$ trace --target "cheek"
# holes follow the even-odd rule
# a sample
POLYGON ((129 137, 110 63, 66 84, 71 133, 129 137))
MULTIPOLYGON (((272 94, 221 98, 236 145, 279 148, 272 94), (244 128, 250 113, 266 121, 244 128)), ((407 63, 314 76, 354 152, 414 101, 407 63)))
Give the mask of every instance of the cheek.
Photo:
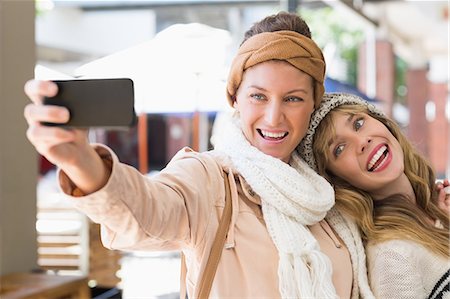
POLYGON ((247 112, 250 112, 242 108, 242 110, 239 110, 239 117, 241 124, 241 128, 245 136, 248 140, 250 140, 252 129, 252 127, 254 123, 254 119, 252 114, 247 112))
POLYGON ((352 183, 351 181, 358 177, 359 177, 357 172, 361 171, 360 170, 356 160, 347 159, 344 157, 340 157, 338 160, 330 162, 329 165, 328 169, 335 175, 340 178, 344 179, 350 183, 352 183))
POLYGON ((246 102, 242 102, 242 103, 235 105, 238 107, 237 110, 239 113, 239 117, 243 125, 248 125, 246 126, 252 125, 258 121, 261 117, 262 115, 262 111, 250 103, 246 102))
POLYGON ((303 138, 306 134, 308 130, 309 126, 309 118, 300 124, 302 125, 298 128, 300 128, 299 132, 302 137, 303 138))
POLYGON ((403 173, 405 169, 404 165, 405 165, 403 152, 400 150, 397 155, 397 156, 393 158, 396 159, 396 165, 399 172, 403 173))
POLYGON ((294 121, 295 119, 294 126, 295 127, 296 127, 298 131, 298 135, 302 138, 305 136, 308 129, 311 115, 312 111, 311 110, 311 114, 308 110, 307 113, 305 110, 305 112, 293 116, 294 121))

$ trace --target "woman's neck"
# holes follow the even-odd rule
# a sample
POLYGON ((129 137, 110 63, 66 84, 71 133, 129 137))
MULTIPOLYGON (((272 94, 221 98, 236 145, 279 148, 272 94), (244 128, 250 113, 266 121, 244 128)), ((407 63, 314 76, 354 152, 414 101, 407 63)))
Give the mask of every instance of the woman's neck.
POLYGON ((416 201, 414 190, 407 176, 403 173, 399 178, 380 189, 371 193, 372 197, 376 200, 381 200, 395 194, 400 194, 411 200, 414 204, 416 201))

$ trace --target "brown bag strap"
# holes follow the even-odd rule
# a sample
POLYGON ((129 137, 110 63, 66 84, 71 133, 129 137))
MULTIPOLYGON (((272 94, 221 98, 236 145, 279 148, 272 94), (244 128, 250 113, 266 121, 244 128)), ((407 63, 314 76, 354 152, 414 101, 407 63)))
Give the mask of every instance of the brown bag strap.
MULTIPOLYGON (((226 240, 228 230, 231 222, 232 210, 231 192, 228 174, 224 171, 225 179, 224 177, 225 185, 225 206, 213 244, 206 265, 205 269, 199 281, 199 292, 198 299, 207 299, 209 295, 215 275, 226 240)), ((180 299, 186 299, 186 272, 187 272, 184 253, 181 253, 181 262, 180 285, 180 299)))

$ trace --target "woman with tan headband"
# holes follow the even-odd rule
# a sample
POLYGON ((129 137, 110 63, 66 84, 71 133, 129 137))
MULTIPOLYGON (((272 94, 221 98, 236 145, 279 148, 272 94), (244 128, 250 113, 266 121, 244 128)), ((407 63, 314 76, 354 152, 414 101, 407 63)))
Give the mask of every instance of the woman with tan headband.
POLYGON ((212 151, 198 153, 186 148, 180 151, 158 175, 148 178, 132 168, 119 162, 116 155, 104 145, 88 144, 85 132, 77 130, 69 131, 40 125, 40 121, 65 122, 69 117, 68 112, 62 108, 41 106, 42 97, 56 94, 55 85, 50 82, 30 82, 26 84, 26 92, 34 103, 26 107, 25 115, 30 125, 27 135, 38 151, 60 168, 59 180, 62 190, 77 208, 102 225, 102 240, 107 248, 133 250, 183 250, 187 263, 187 289, 190 298, 197 298, 199 293, 199 276, 203 273, 224 207, 225 194, 224 171, 228 174, 231 190, 232 211, 231 222, 210 294, 214 298, 373 298, 367 282, 364 253, 358 230, 335 211, 330 210, 334 203, 334 194, 330 185, 307 166, 294 151, 306 133, 311 113, 322 99, 325 64, 322 52, 312 40, 307 24, 295 14, 280 13, 263 19, 250 28, 232 64, 227 87, 229 102, 235 109, 235 115, 216 139, 216 148, 212 151))

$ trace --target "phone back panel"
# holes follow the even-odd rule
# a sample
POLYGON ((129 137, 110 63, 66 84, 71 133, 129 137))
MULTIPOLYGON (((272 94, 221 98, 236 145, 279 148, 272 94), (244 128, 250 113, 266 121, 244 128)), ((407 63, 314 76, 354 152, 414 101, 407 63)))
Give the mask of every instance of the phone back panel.
POLYGON ((58 94, 54 97, 44 99, 44 104, 63 106, 67 107, 70 113, 70 119, 68 123, 62 124, 46 124, 68 127, 76 127, 80 128, 95 127, 115 128, 122 127, 129 127, 135 125, 136 121, 136 116, 134 108, 134 93, 133 80, 126 78, 115 78, 113 79, 93 79, 71 80, 64 80, 54 81, 58 86, 58 94))

